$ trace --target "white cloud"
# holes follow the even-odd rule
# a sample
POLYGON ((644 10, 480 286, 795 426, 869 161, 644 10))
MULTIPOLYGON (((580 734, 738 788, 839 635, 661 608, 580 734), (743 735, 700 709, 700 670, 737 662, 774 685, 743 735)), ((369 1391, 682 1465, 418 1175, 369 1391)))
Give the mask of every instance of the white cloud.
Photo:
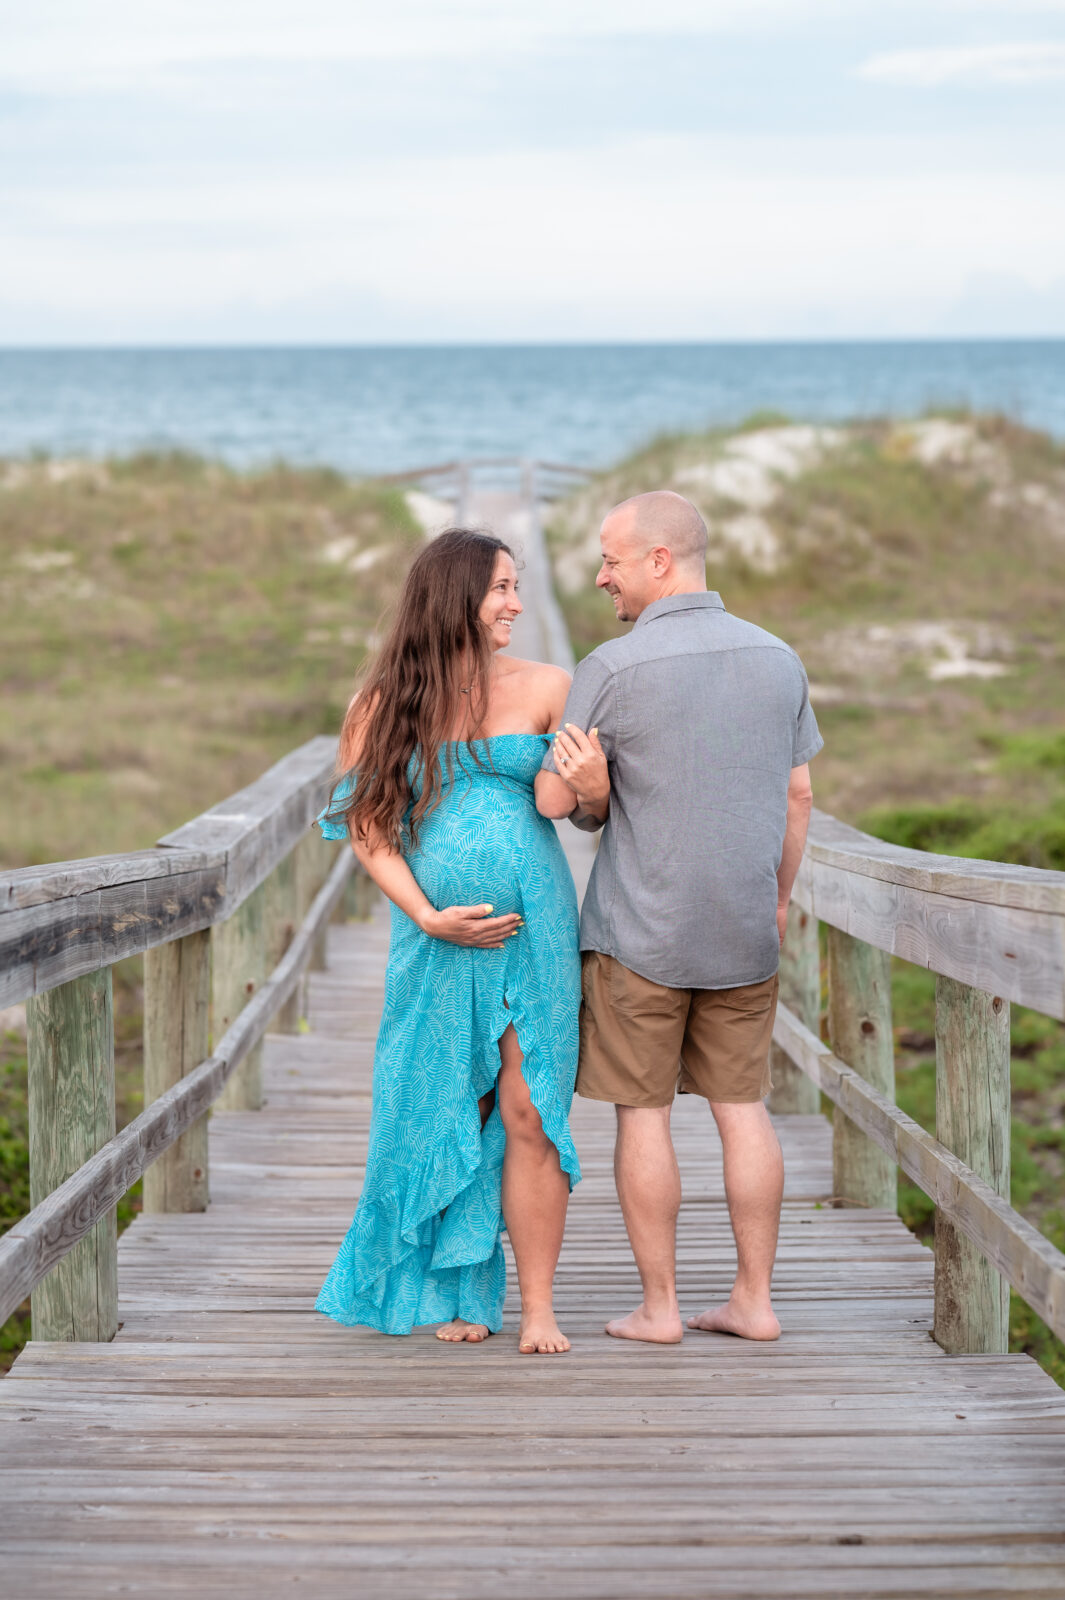
POLYGON ((1065 78, 1065 41, 1030 41, 961 48, 915 50, 878 54, 865 61, 859 69, 860 76, 871 80, 902 86, 933 87, 948 83, 971 85, 1018 85, 1065 78))
MULTIPOLYGON (((229 0, 220 7, 215 0, 157 0, 149 7, 126 0, 98 0, 89 13, 79 0, 44 0, 18 21, 6 20, 0 63, 0 80, 26 88, 107 91, 140 83, 146 75, 178 69, 270 62, 285 64, 396 60, 418 56, 453 62, 499 52, 517 53, 550 41, 636 34, 750 32, 797 17, 794 0, 585 0, 575 7, 570 0, 363 0, 356 7, 344 0, 229 0)), ((803 0, 803 19, 841 14, 842 0, 803 0)))
POLYGON ((81 318, 85 329, 132 340, 179 328, 189 337, 241 338, 255 328, 284 328, 286 337, 415 338, 782 336, 790 333, 889 334, 931 332, 942 309, 956 302, 971 271, 1014 272, 1018 260, 1036 264, 1043 280, 1065 276, 1065 212, 1049 206, 1039 177, 914 170, 907 161, 872 185, 864 172, 800 176, 766 148, 753 158, 733 144, 686 140, 640 140, 606 149, 387 161, 359 174, 326 176, 313 183, 282 178, 159 191, 41 192, 0 260, 0 306, 62 305, 81 318))

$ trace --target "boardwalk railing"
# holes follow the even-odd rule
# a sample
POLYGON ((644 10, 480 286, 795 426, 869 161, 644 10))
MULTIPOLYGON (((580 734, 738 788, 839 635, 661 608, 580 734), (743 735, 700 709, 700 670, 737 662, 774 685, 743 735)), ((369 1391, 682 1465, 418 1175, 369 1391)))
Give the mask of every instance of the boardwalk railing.
POLYGON ((596 476, 591 470, 575 465, 514 456, 476 458, 427 465, 377 479, 380 484, 418 486, 452 503, 455 523, 462 524, 467 519, 472 488, 501 488, 518 492, 526 505, 531 507, 560 498, 572 492, 580 483, 596 476))
MULTIPOLYGON (((348 888, 354 857, 325 844, 309 829, 332 778, 335 745, 322 737, 297 749, 250 786, 163 839, 155 850, 12 871, 0 877, 0 1005, 28 998, 31 1212, 0 1241, 0 1321, 32 1291, 35 1338, 107 1340, 117 1327, 115 1205, 143 1173, 148 1211, 201 1211, 208 1203, 207 1110, 213 1103, 254 1110, 262 1101, 257 1045, 275 1015, 280 1032, 298 1029, 300 975, 309 964, 321 964, 324 929, 348 888), (145 954, 145 1111, 116 1137, 110 966, 139 952, 145 954)), ((1065 1337, 1065 1257, 1008 1204, 1010 1127, 1009 1002, 1065 1019, 1065 874, 936 856, 891 846, 816 812, 789 917, 775 1035, 774 1111, 817 1113, 820 1090, 834 1103, 834 1186, 837 1203, 895 1209, 897 1165, 936 1201, 935 1337, 949 1352, 1006 1350, 1009 1283, 1059 1336, 1065 1337), (895 1106, 890 994, 891 954, 936 972, 937 1138, 895 1106), (822 1043, 818 922, 827 924, 829 1045, 822 1043)))
POLYGON ((1059 1337, 1065 1338, 1065 1256, 1010 1206, 1010 1001, 1065 1020, 1065 873, 933 855, 889 845, 816 811, 791 908, 781 967, 781 1002, 775 1030, 775 1111, 816 1112, 821 1091, 833 1102, 833 1177, 837 1203, 895 1209, 898 1166, 936 1202, 934 1338, 949 1352, 999 1352, 1008 1349, 1008 1285, 1014 1288, 1059 1337), (936 973, 936 1139, 895 1105, 890 973, 892 954, 936 973), (829 1045, 820 1039, 821 987, 818 925, 827 924, 829 1045))
POLYGON ((334 775, 335 741, 319 737, 292 752, 254 783, 160 841, 157 849, 17 870, 0 876, 0 1006, 27 999, 31 1191, 32 1211, 0 1240, 0 1323, 32 1292, 33 1337, 42 1339, 109 1340, 117 1329, 116 1204, 143 1173, 145 1211, 203 1211, 209 1198, 208 1108, 216 1102, 237 1110, 261 1105, 260 1040, 274 1017, 279 1031, 298 1030, 300 977, 307 965, 324 965, 325 925, 353 884, 354 857, 310 831, 334 775), (116 1136, 111 967, 116 961, 143 953, 145 1111, 116 1136))

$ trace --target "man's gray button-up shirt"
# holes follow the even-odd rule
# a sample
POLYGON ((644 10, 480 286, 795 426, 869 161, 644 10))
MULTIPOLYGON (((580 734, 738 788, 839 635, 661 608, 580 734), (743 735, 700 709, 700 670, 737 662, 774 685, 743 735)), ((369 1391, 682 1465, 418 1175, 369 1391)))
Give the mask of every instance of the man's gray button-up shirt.
MULTIPOLYGON (((576 669, 563 720, 587 730, 596 725, 611 770, 610 808, 581 914, 581 949, 608 953, 630 969, 665 986, 682 988, 725 988, 763 981, 777 970, 779 955, 776 872, 783 847, 791 769, 810 760, 824 745, 809 700, 805 671, 795 651, 773 635, 728 613, 717 593, 698 592, 663 598, 646 607, 629 634, 598 646, 576 669)), ((550 750, 543 768, 557 772, 550 750)))

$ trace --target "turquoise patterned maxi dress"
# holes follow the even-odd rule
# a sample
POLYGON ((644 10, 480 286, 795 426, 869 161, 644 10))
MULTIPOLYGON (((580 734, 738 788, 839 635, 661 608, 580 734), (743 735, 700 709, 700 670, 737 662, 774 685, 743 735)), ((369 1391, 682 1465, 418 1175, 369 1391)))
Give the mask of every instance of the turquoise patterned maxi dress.
MULTIPOLYGON (((433 906, 492 904, 494 914, 521 913, 525 925, 498 950, 463 947, 430 937, 393 905, 383 1014, 376 1047, 366 1176, 354 1220, 318 1297, 317 1308, 344 1325, 366 1325, 390 1334, 407 1334, 413 1326, 460 1317, 500 1330, 505 1289, 501 1180, 505 1135, 497 1104, 482 1131, 477 1100, 494 1087, 500 1064, 498 1041, 510 1023, 516 1028, 531 1097, 573 1187, 581 1175, 568 1121, 577 1063, 580 986, 577 907, 573 882, 553 824, 536 812, 532 785, 550 739, 545 735, 513 734, 477 741, 478 767, 467 744, 452 744, 453 780, 442 763, 443 798, 419 829, 418 846, 404 857, 433 906)), ((346 838, 345 826, 326 809, 318 822, 327 839, 346 838)), ((334 813, 352 793, 350 777, 340 783, 331 803, 334 813)))

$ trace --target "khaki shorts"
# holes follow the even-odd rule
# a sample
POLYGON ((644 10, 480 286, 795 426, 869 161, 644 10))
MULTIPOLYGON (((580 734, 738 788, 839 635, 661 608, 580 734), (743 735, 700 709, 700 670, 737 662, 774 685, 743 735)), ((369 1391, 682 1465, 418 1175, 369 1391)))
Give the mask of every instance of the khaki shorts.
POLYGON ((769 1052, 777 1002, 778 975, 758 983, 727 989, 674 989, 636 974, 605 953, 590 951, 582 954, 582 1003, 580 1013, 580 1054, 576 1090, 583 1097, 631 1107, 661 1107, 671 1104, 676 1092, 691 1092, 714 1102, 747 1103, 762 1100, 771 1090, 769 1052))

